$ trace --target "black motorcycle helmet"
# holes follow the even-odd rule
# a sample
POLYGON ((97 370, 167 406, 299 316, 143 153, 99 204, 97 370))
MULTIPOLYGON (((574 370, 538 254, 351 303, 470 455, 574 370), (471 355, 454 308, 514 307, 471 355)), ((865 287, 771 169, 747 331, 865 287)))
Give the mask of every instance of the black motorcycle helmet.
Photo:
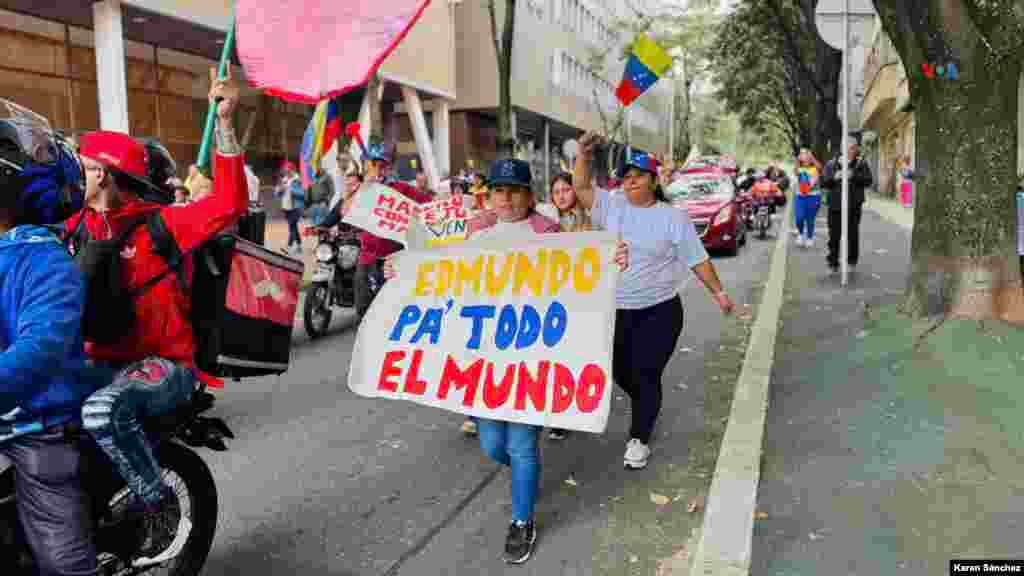
POLYGON ((174 186, 168 181, 175 177, 177 172, 176 164, 168 150, 155 138, 141 138, 140 142, 145 145, 147 156, 147 177, 152 191, 147 199, 162 204, 173 204, 175 195, 174 186))
POLYGON ((17 217, 20 197, 28 180, 22 174, 22 168, 26 161, 25 155, 18 143, 17 135, 13 127, 7 121, 0 121, 0 209, 7 211, 13 211, 17 217))

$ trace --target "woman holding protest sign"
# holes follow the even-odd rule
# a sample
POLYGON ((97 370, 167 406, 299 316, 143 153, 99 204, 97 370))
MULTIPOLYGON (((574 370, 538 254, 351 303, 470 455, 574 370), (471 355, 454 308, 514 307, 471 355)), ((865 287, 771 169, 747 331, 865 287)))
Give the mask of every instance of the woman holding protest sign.
MULTIPOLYGON (((512 504, 512 519, 506 541, 504 556, 506 562, 516 564, 524 563, 531 556, 536 537, 533 515, 538 492, 540 467, 538 440, 540 426, 477 418, 481 448, 490 458, 511 468, 512 504)), ((560 232, 561 228, 557 222, 538 213, 531 187, 532 176, 528 162, 516 159, 501 159, 492 164, 489 182, 491 208, 474 216, 467 224, 467 242, 499 239, 512 245, 529 240, 533 235, 560 232)), ((627 269, 628 249, 625 243, 620 243, 615 254, 615 261, 622 270, 627 269)), ((388 258, 383 267, 384 277, 393 278, 396 274, 392 258, 388 258)))
POLYGON ((581 139, 574 174, 575 191, 582 206, 589 210, 594 226, 617 233, 630 246, 631 266, 621 278, 616 295, 617 306, 613 361, 613 379, 630 395, 632 408, 630 436, 624 458, 624 466, 629 469, 643 469, 651 455, 649 445, 662 402, 661 377, 675 350, 676 343, 683 326, 683 309, 679 291, 680 279, 676 273, 681 264, 691 269, 702 281, 725 314, 731 313, 734 304, 725 291, 686 211, 677 209, 668 203, 658 182, 658 162, 651 154, 635 149, 629 150, 619 163, 618 176, 623 179, 621 193, 613 194, 592 184, 590 165, 599 136, 589 132, 581 139))

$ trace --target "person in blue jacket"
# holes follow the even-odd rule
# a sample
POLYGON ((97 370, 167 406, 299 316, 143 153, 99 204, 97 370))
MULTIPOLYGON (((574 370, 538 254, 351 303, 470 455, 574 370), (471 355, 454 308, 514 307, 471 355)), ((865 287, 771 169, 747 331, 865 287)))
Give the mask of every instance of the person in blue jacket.
POLYGON ((13 464, 19 520, 40 572, 44 576, 94 575, 98 568, 88 511, 88 500, 79 483, 80 454, 77 441, 77 423, 83 401, 93 391, 83 380, 85 357, 80 325, 85 300, 83 276, 58 238, 45 225, 54 225, 82 204, 78 184, 82 176, 73 155, 61 151, 45 162, 35 162, 19 143, 4 139, 0 128, 0 453, 13 464))

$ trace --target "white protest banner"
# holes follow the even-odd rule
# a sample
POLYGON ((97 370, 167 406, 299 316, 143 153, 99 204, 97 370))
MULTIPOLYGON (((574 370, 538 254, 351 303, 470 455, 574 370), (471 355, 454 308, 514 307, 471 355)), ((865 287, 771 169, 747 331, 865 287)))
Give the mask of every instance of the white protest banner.
POLYGON ((380 237, 406 244, 406 233, 411 219, 415 217, 417 206, 415 202, 394 189, 379 183, 364 183, 357 191, 352 206, 342 221, 380 237))
POLYGON ((607 232, 540 235, 524 245, 510 247, 491 242, 454 244, 442 249, 400 252, 395 264, 398 275, 383 286, 360 325, 352 355, 348 383, 351 390, 361 396, 405 400, 478 417, 599 433, 606 429, 612 390, 611 365, 615 312, 614 294, 619 272, 613 261, 617 237, 607 232))
POLYGON ((407 246, 411 248, 428 248, 444 246, 465 240, 467 233, 467 225, 469 217, 469 211, 464 199, 461 195, 455 195, 418 206, 418 213, 417 226, 410 225, 408 236, 409 240, 407 246))

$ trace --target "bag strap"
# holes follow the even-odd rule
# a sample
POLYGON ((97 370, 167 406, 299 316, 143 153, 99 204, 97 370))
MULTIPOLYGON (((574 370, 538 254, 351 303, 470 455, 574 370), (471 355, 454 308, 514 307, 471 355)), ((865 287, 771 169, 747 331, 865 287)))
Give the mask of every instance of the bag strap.
POLYGON ((147 229, 152 241, 154 252, 168 263, 168 267, 166 271, 157 277, 157 281, 171 271, 176 274, 179 284, 184 293, 188 296, 190 288, 184 267, 185 255, 167 228, 166 223, 158 209, 150 214, 146 221, 147 229))
POLYGON ((72 249, 76 255, 80 253, 84 244, 91 240, 87 227, 85 227, 85 208, 80 213, 80 217, 78 223, 73 231, 65 236, 65 241, 72 249))

